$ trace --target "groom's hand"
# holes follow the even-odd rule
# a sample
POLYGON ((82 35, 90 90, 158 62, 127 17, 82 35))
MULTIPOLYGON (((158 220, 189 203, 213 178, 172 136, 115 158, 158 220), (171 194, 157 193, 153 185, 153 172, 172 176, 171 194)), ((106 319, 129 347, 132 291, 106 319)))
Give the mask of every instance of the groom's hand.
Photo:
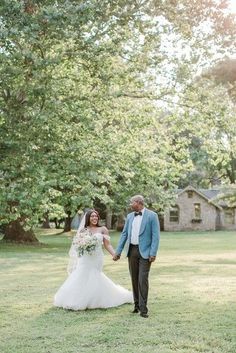
POLYGON ((116 254, 113 256, 113 260, 116 261, 120 259, 120 255, 116 254))
POLYGON ((149 262, 154 262, 156 258, 156 256, 149 256, 149 262))

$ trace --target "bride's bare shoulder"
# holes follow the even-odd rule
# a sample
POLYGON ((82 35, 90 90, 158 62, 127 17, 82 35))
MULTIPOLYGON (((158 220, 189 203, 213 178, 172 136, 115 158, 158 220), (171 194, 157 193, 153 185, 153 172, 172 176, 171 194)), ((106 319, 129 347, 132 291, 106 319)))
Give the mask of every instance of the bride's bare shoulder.
POLYGON ((107 227, 103 226, 100 228, 101 233, 104 234, 109 234, 107 227))

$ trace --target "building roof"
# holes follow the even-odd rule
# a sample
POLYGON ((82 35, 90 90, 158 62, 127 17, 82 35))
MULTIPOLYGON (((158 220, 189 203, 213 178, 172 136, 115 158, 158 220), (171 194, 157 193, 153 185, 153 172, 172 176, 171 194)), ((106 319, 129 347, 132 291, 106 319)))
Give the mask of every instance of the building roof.
POLYGON ((190 191, 194 191, 199 195, 205 199, 207 201, 216 207, 220 209, 221 209, 221 206, 226 206, 225 202, 221 201, 221 202, 215 200, 215 199, 220 192, 220 190, 216 189, 197 189, 190 185, 183 189, 178 189, 177 194, 178 192, 178 195, 182 194, 183 192, 190 191))
POLYGON ((214 189, 200 189, 198 190, 202 193, 210 200, 217 197, 217 196, 220 192, 220 190, 214 189))

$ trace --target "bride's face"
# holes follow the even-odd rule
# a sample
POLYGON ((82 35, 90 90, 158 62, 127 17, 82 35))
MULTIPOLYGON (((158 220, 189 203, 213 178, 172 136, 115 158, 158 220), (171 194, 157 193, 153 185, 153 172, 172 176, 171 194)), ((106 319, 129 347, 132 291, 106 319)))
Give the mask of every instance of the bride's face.
POLYGON ((97 226, 98 224, 98 220, 99 220, 98 216, 94 211, 92 214, 91 212, 90 219, 90 226, 97 226))

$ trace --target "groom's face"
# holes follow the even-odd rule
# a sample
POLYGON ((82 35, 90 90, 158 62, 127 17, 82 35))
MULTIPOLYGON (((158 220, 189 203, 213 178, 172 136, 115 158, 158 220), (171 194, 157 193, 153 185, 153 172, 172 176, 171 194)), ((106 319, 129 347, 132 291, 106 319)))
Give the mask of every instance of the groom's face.
POLYGON ((140 209, 140 203, 137 201, 131 201, 130 204, 131 209, 134 211, 139 211, 140 209))

